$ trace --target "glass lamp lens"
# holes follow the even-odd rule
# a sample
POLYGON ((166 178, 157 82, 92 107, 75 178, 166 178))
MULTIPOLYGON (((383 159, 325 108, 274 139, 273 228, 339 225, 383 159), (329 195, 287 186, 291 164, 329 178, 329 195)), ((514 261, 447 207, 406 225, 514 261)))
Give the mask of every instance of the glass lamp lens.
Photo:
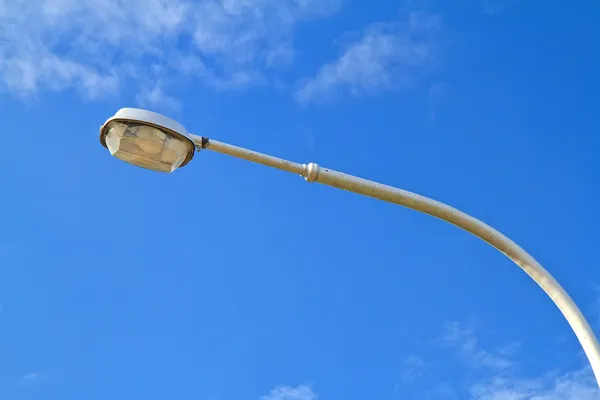
POLYGON ((151 126, 133 122, 111 121, 107 127, 106 140, 107 147, 112 155, 126 162, 143 168, 163 172, 172 172, 180 166, 193 149, 193 145, 188 141, 151 126))

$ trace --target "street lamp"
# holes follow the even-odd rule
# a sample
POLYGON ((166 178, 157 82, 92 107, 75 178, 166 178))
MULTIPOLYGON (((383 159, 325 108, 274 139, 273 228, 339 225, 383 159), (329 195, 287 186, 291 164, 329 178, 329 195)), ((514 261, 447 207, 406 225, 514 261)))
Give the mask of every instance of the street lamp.
POLYGON ((489 244, 507 256, 529 275, 549 296, 565 317, 578 339, 590 363, 599 386, 600 386, 600 346, 591 328, 580 310, 559 283, 533 257, 511 240, 488 225, 469 215, 447 205, 420 195, 396 188, 321 167, 314 163, 299 164, 188 133, 182 125, 162 115, 139 109, 125 108, 120 110, 100 128, 100 141, 115 157, 137 166, 157 171, 170 172, 184 165, 192 159, 194 150, 210 150, 297 174, 304 177, 306 181, 319 183, 400 205, 431 215, 466 230, 489 244))
POLYGON ((159 114, 139 109, 124 108, 120 110, 102 126, 100 140, 113 156, 137 166, 161 172, 171 172, 188 163, 194 155, 195 143, 182 125, 159 114))

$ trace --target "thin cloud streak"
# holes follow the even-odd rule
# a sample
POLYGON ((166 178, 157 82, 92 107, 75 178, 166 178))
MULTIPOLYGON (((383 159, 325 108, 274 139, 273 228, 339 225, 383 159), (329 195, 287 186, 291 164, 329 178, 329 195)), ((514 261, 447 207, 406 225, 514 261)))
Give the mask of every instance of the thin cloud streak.
POLYGON ((19 379, 18 383, 22 385, 32 385, 38 383, 39 383, 42 378, 42 375, 38 372, 31 372, 24 375, 19 379))
POLYGON ((344 95, 355 97, 375 94, 388 90, 401 90, 413 86, 418 80, 436 61, 438 54, 438 37, 442 29, 441 18, 437 15, 416 11, 409 11, 402 22, 373 24, 365 30, 359 39, 347 45, 338 59, 322 66, 315 77, 305 82, 296 92, 296 99, 302 103, 332 101, 344 95))
POLYGON ((317 394, 315 393, 310 385, 300 385, 298 386, 280 386, 273 388, 269 394, 262 397, 261 400, 317 400, 318 398, 317 394))

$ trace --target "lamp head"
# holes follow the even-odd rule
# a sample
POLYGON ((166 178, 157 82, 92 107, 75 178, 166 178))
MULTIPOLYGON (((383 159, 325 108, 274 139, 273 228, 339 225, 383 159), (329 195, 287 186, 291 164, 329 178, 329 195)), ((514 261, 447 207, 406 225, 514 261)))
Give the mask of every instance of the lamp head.
POLYGON ((100 143, 108 149, 113 156, 136 166, 160 172, 171 172, 187 164, 193 157, 195 149, 194 143, 184 126, 173 120, 162 115, 145 110, 132 108, 122 108, 112 117, 103 124, 100 130, 100 143))

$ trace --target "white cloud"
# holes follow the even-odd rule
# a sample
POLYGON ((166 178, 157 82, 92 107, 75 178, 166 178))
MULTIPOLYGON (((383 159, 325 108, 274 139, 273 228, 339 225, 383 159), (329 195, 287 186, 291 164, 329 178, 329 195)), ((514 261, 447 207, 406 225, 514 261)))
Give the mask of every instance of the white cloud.
POLYGON ((514 362, 506 353, 506 345, 502 349, 491 352, 479 347, 474 328, 466 326, 457 322, 452 322, 445 324, 441 338, 442 342, 457 349, 461 358, 467 363, 473 367, 478 368, 487 368, 498 371, 506 370, 515 366, 514 362))
POLYGON ((349 44, 337 60, 322 66, 314 78, 305 83, 296 93, 297 99, 302 102, 330 100, 344 94, 355 96, 372 94, 391 89, 402 89, 413 85, 420 75, 432 66, 437 56, 437 39, 442 26, 440 16, 418 11, 410 11, 403 21, 398 23, 383 23, 375 24, 367 28, 359 40, 349 44))
POLYGON ((55 91, 73 87, 90 97, 112 94, 124 87, 143 87, 154 78, 157 69, 164 75, 184 75, 199 78, 218 88, 246 86, 262 79, 267 72, 290 63, 294 56, 292 44, 294 30, 297 24, 310 19, 325 17, 336 11, 340 5, 338 0, 49 0, 0 0, 0 85, 15 95, 26 97, 34 95, 43 89, 55 91))
POLYGON ((142 89, 141 93, 137 97, 137 103, 141 106, 145 108, 157 111, 170 111, 179 110, 181 105, 178 101, 164 92, 162 87, 160 84, 156 84, 149 89, 142 89))
POLYGON ((600 392, 591 371, 587 368, 557 376, 545 376, 532 379, 516 378, 506 378, 494 377, 483 382, 472 385, 470 392, 471 400, 596 400, 600 399, 600 392))
POLYGON ((404 364, 401 371, 401 377, 404 382, 410 382, 423 375, 425 369, 427 365, 422 356, 413 354, 408 357, 404 360, 404 364))
MULTIPOLYGON (((563 372, 552 372, 539 376, 525 376, 520 371, 519 364, 514 358, 520 346, 516 345, 505 346, 492 351, 482 348, 478 343, 475 330, 457 322, 453 322, 446 325, 441 336, 441 342, 457 350, 461 361, 470 369, 476 372, 477 378, 473 381, 467 382, 469 400, 600 400, 600 392, 590 367, 585 367, 575 371, 563 372)), ((458 392, 457 385, 453 385, 453 391, 458 392)))
POLYGON ((271 391, 268 395, 263 396, 261 400, 317 400, 318 396, 313 392, 312 388, 308 385, 301 385, 297 386, 280 386, 273 389, 271 391))

